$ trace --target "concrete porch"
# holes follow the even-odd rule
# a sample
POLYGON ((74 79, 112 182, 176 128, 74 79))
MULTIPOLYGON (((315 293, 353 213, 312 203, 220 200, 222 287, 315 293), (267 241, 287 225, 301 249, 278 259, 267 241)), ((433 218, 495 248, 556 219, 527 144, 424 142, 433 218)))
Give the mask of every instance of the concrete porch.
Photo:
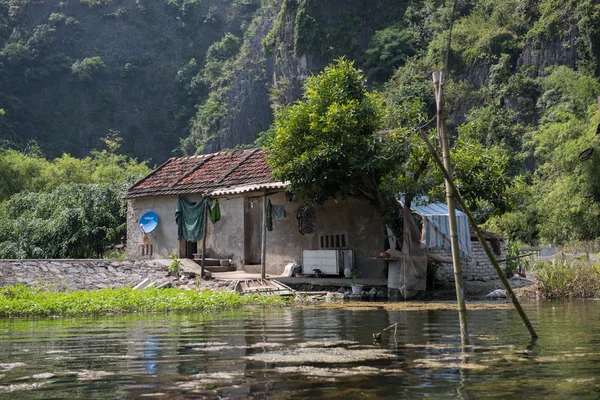
MULTIPOLYGON (((349 286, 353 283, 351 279, 335 277, 322 277, 318 278, 310 277, 282 277, 279 275, 266 274, 266 278, 274 279, 286 285, 307 284, 315 286, 349 286)), ((236 280, 257 279, 261 278, 259 273, 250 273, 243 271, 232 271, 230 272, 221 272, 213 273, 213 278, 227 280, 236 280)), ((387 286, 387 279, 358 278, 353 281, 357 284, 361 284, 365 286, 387 286)))

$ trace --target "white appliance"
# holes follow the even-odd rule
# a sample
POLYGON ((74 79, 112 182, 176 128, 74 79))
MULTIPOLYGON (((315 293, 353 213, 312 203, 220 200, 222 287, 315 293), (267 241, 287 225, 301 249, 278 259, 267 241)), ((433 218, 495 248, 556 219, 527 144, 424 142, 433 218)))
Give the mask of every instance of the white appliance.
POLYGON ((354 268, 354 259, 353 250, 348 249, 344 250, 338 249, 330 249, 326 250, 303 250, 302 271, 303 274, 314 274, 313 270, 317 269, 321 271, 321 274, 328 275, 341 275, 345 267, 348 266, 352 269, 354 268))

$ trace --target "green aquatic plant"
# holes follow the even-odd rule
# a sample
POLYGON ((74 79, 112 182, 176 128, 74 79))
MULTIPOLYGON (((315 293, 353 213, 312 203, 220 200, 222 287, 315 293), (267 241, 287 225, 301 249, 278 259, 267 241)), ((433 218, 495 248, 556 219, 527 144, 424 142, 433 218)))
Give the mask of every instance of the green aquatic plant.
POLYGON ((193 311, 210 312, 256 305, 265 305, 274 306, 287 304, 288 300, 277 297, 240 295, 232 292, 204 291, 185 290, 172 288, 168 289, 161 289, 151 288, 143 290, 133 290, 132 288, 104 289, 96 291, 56 292, 45 292, 38 289, 22 285, 16 285, 0 289, 0 317, 53 316, 92 315, 151 312, 188 312, 193 311))

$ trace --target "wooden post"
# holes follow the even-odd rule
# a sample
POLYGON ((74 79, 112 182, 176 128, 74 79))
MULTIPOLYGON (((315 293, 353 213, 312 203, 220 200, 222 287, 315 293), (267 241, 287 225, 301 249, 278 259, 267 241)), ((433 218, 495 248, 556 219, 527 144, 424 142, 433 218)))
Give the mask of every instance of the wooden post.
POLYGON ((266 190, 263 197, 263 207, 262 230, 262 238, 261 245, 262 243, 261 254, 261 279, 265 279, 266 263, 266 224, 267 202, 267 195, 266 190))
POLYGON ((207 220, 208 198, 205 197, 204 200, 205 201, 204 210, 203 215, 204 213, 204 218, 203 222, 204 228, 202 242, 202 247, 201 268, 200 280, 204 278, 205 268, 205 257, 206 247, 207 225, 207 220))
POLYGON ((420 135, 425 142, 434 160, 442 172, 447 182, 452 188, 457 201, 467 216, 471 225, 474 229, 479 240, 485 252, 497 273, 507 293, 507 295, 511 300, 533 339, 537 339, 538 336, 524 311, 521 306, 492 252, 474 218, 464 202, 454 183, 452 178, 448 171, 444 166, 442 161, 424 131, 420 131, 420 135))
MULTIPOLYGON (((446 178, 446 195, 448 210, 454 277, 456 289, 457 304, 459 315, 461 338, 463 345, 469 345, 464 288, 460 256, 460 251, 458 237, 456 216, 455 209, 455 191, 446 178)), ((447 134, 444 112, 443 91, 443 71, 433 73, 433 80, 435 91, 437 110, 437 129, 442 148, 444 168, 448 171, 452 171, 449 140, 447 134)))

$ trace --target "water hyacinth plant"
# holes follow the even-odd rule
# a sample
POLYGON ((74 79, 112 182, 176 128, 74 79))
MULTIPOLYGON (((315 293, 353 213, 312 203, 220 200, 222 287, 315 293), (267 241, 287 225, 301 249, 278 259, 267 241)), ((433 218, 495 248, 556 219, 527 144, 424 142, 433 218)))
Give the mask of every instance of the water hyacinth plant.
POLYGON ((49 316, 94 315, 146 312, 187 312, 192 311, 211 312, 219 310, 239 308, 244 306, 259 305, 277 306, 286 304, 287 300, 278 297, 241 295, 232 292, 183 290, 174 288, 166 289, 151 288, 143 290, 134 290, 130 288, 104 289, 96 291, 48 292, 22 285, 0 288, 0 317, 49 316))

